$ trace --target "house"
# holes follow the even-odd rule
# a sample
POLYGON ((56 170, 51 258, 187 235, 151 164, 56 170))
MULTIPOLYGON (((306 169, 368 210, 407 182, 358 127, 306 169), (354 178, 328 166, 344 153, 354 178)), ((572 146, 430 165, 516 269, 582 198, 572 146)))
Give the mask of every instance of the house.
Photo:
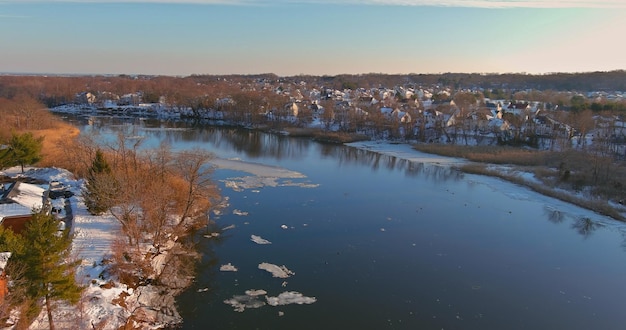
POLYGON ((292 116, 297 117, 299 112, 299 107, 297 103, 298 102, 290 102, 286 104, 284 108, 287 114, 292 116))
POLYGON ((46 190, 36 185, 22 182, 14 182, 12 183, 4 183, 0 184, 0 226, 11 229, 17 233, 21 232, 25 227, 26 223, 32 218, 33 211, 38 210, 43 210, 47 203, 43 202, 46 200, 46 190))

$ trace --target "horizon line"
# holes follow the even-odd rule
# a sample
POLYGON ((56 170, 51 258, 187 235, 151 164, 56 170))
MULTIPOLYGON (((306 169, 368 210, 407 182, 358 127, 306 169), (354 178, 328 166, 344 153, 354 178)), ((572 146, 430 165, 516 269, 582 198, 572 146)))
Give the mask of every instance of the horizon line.
POLYGON ((171 74, 128 73, 68 73, 36 72, 18 72, 0 71, 0 76, 72 76, 76 77, 83 76, 152 76, 175 77, 182 78, 194 76, 246 76, 273 75, 280 77, 316 76, 319 77, 332 76, 330 77, 339 76, 382 75, 392 76, 397 75, 401 76, 406 75, 438 75, 455 74, 482 75, 486 76, 491 75, 514 75, 537 76, 542 76, 564 74, 583 74, 602 73, 625 72, 626 69, 614 69, 612 70, 573 71, 561 71, 537 73, 523 72, 466 72, 456 71, 419 73, 415 72, 405 73, 387 73, 379 72, 357 73, 318 74, 309 74, 303 73, 287 75, 282 75, 271 72, 257 73, 225 73, 221 74, 211 73, 171 74))
POLYGON ((0 5, 13 3, 15 4, 36 3, 40 4, 47 3, 103 4, 116 3, 139 4, 169 4, 192 5, 218 5, 241 6, 260 6, 306 4, 341 5, 382 6, 421 7, 466 8, 503 9, 511 8, 548 9, 584 8, 591 9, 626 9, 626 2, 622 0, 509 0, 442 0, 438 1, 432 0, 229 0, 104 0, 0 0, 0 5))

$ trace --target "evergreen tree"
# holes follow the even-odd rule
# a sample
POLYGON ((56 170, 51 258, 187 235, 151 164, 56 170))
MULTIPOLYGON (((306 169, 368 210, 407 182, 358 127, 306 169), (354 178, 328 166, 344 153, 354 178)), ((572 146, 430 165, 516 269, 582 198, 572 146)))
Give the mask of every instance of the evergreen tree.
POLYGON ((15 253, 11 260, 15 258, 17 262, 21 262, 25 266, 24 277, 26 285, 26 295, 33 301, 43 298, 47 309, 49 328, 55 330, 52 316, 54 301, 66 301, 73 304, 77 303, 80 298, 83 288, 77 284, 75 277, 75 270, 79 261, 70 262, 72 236, 66 231, 59 231, 58 221, 54 216, 36 212, 28 223, 22 235, 24 242, 28 246, 23 250, 15 253))
MULTIPOLYGON (((5 276, 5 285, 11 282, 11 290, 7 293, 7 287, 0 286, 0 290, 4 290, 4 292, 0 292, 0 296, 4 296, 0 301, 0 320, 6 320, 10 315, 11 311, 24 301, 24 294, 23 268, 21 264, 10 259, 6 264, 6 269, 0 269, 0 276, 5 276)), ((24 240, 18 235, 14 234, 12 230, 0 226, 0 253, 8 252, 14 255, 21 252, 26 248, 24 240)))
POLYGON ((87 175, 87 179, 86 188, 83 192, 85 203, 90 213, 95 214, 100 214, 108 210, 113 204, 113 199, 116 195, 117 185, 114 177, 113 177, 111 169, 102 151, 99 148, 96 152, 94 159, 87 175))
POLYGON ((99 149, 97 149, 96 152, 95 156, 89 171, 90 174, 99 173, 111 174, 111 169, 109 165, 104 156, 104 153, 99 149))
POLYGON ((28 132, 22 134, 12 133, 11 138, 3 149, 0 149, 0 167, 6 167, 20 165, 23 173, 24 171, 24 166, 37 163, 41 158, 41 154, 43 137, 35 138, 32 133, 28 132))

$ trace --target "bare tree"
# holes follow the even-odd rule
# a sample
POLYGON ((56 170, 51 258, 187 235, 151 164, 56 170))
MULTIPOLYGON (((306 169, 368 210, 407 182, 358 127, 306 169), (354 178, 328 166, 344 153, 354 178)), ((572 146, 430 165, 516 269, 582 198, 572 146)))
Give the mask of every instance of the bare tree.
POLYGON ((206 216, 206 212, 211 204, 211 199, 218 196, 212 183, 211 178, 212 168, 207 164, 214 156, 213 154, 203 150, 197 149, 196 150, 182 151, 175 156, 172 163, 173 172, 183 180, 183 185, 185 189, 178 191, 180 192, 176 197, 180 219, 176 229, 181 229, 188 226, 195 227, 198 217, 206 216))

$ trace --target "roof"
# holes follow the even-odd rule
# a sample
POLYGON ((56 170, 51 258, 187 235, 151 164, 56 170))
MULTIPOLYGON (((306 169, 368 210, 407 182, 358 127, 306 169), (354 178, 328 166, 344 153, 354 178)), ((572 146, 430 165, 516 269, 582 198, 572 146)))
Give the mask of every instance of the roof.
POLYGON ((2 223, 3 219, 11 217, 28 216, 30 217, 35 209, 42 209, 43 205, 43 198, 45 191, 45 189, 35 185, 22 182, 16 182, 10 185, 5 184, 5 190, 0 195, 0 223, 2 223))
POLYGON ((45 191, 45 189, 35 185, 22 182, 15 182, 10 191, 6 196, 6 198, 11 200, 16 203, 30 209, 41 209, 43 205, 43 198, 45 191))

